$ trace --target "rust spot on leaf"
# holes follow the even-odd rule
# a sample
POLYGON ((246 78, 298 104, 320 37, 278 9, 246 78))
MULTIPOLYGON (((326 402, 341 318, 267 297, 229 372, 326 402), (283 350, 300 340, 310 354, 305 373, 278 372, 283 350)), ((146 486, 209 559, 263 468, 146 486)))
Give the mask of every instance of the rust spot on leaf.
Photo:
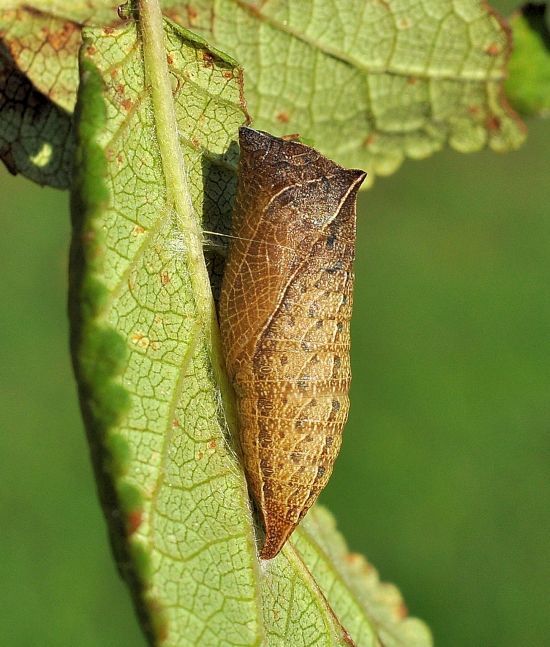
POLYGON ((95 233, 93 230, 87 229, 89 230, 84 231, 81 238, 82 242, 84 245, 88 245, 93 242, 95 241, 95 233))
POLYGON ((113 34, 115 30, 114 27, 110 26, 106 26, 105 28, 104 26, 103 33, 106 35, 111 35, 113 34))
POLYGON ((214 439, 212 439, 212 440, 208 442, 208 447, 211 449, 215 449, 217 446, 217 441, 214 439))
POLYGON ((189 26, 193 26, 196 24, 198 17, 198 12, 196 8, 190 5, 187 5, 186 12, 187 10, 187 19, 189 26))
POLYGON ((154 634, 156 639, 161 643, 166 641, 169 634, 168 623, 163 612, 163 608, 157 599, 152 598, 148 598, 147 603, 154 625, 154 634))
POLYGON ((497 132, 501 130, 501 120, 495 115, 491 115, 487 117, 486 122, 486 128, 491 132, 497 132))
POLYGON ((86 52, 89 56, 93 56, 96 54, 97 50, 95 46, 91 45, 90 45, 86 48, 86 52))
POLYGON ((145 350, 149 347, 150 343, 149 337, 143 332, 138 330, 133 333, 130 338, 131 342, 137 346, 145 350))
POLYGON ((403 601, 402 600, 396 609, 396 614, 399 619, 403 619, 407 617, 409 612, 407 607, 403 601))
POLYGON ((498 43, 493 42, 485 48, 485 52, 487 55, 495 57, 501 53, 501 49, 498 43))
POLYGON ((170 284, 170 277, 167 271, 161 273, 161 281, 162 285, 167 285, 169 282, 170 284))
POLYGON ((418 78, 414 76, 409 76, 407 80, 407 83, 410 85, 414 85, 418 82, 418 78))
POLYGON ((343 638, 346 644, 350 645, 352 647, 356 647, 354 642, 351 636, 348 632, 348 631, 343 628, 343 638))
POLYGON ((371 133, 363 140, 363 144, 366 148, 370 146, 375 142, 377 138, 375 134, 371 133))
POLYGON ((276 118, 280 123, 288 123, 290 119, 290 118, 289 114, 285 111, 281 111, 277 113, 276 118))
POLYGON ((203 60, 205 68, 206 67, 213 67, 214 61, 214 57, 210 52, 204 51, 202 55, 203 60))
POLYGON ((136 224, 132 231, 133 235, 137 235, 145 233, 145 229, 141 226, 136 224))
POLYGON ((360 555, 356 553, 348 553, 345 557, 345 559, 348 563, 351 567, 360 566, 364 563, 366 564, 366 562, 364 562, 364 558, 360 555))
POLYGON ((122 101, 121 104, 125 110, 129 111, 132 107, 133 103, 130 99, 126 99, 122 101))
POLYGON ((232 79, 234 75, 233 76, 233 72, 229 71, 225 71, 221 74, 227 79, 232 79))
POLYGON ((70 21, 65 21, 58 30, 51 31, 47 31, 47 40, 54 50, 59 51, 65 49, 73 34, 77 31, 80 35, 80 28, 74 23, 70 21))
POLYGON ((398 20, 397 25, 400 30, 407 30, 413 27, 414 24, 412 20, 408 17, 404 16, 398 20))
POLYGON ((129 513, 127 522, 128 524, 128 534, 132 534, 136 532, 141 524, 143 519, 143 514, 141 510, 136 510, 129 513))
POLYGON ((172 422, 172 428, 180 428, 181 426, 179 420, 176 418, 174 418, 172 422))
POLYGON ((172 66, 174 62, 173 56, 170 54, 168 54, 167 57, 167 61, 168 65, 172 66))

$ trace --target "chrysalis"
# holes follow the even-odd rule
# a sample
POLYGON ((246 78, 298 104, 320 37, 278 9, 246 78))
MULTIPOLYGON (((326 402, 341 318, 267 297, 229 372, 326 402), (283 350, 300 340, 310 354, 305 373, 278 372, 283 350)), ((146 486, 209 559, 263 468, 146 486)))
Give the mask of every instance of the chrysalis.
POLYGON ((233 227, 234 238, 229 254, 220 297, 220 322, 227 367, 237 395, 241 445, 248 484, 263 521, 266 536, 260 556, 266 560, 275 557, 329 479, 340 445, 349 406, 348 392, 350 383, 349 330, 352 302, 354 248, 356 235, 356 195, 366 173, 343 168, 301 143, 281 139, 249 128, 240 128, 241 152, 233 227))

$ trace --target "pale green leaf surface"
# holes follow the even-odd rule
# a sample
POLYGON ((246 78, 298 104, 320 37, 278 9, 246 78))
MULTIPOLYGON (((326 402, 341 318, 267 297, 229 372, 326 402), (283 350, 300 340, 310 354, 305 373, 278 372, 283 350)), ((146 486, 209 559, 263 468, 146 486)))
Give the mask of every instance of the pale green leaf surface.
MULTIPOLYGON (((120 1, 106 0, 43 0, 35 3, 7 0, 0 0, 0 157, 12 173, 20 173, 39 184, 64 189, 69 188, 73 146, 71 122, 78 86, 78 51, 82 42, 82 25, 90 22, 105 26, 121 22, 116 11, 120 1)), ((166 2, 167 7, 175 2, 171 0, 166 2)))
POLYGON ((69 112, 73 112, 78 82, 77 57, 81 42, 81 30, 78 24, 70 20, 56 18, 52 14, 42 13, 23 7, 19 9, 0 12, 0 25, 2 29, 2 40, 18 70, 32 80, 34 87, 58 106, 69 112))
MULTIPOLYGON (((248 0, 197 0, 187 3, 165 0, 162 5, 167 14, 239 60, 245 71, 247 102, 255 126, 276 134, 300 133, 303 139, 346 166, 364 168, 369 172, 368 183, 376 176, 395 172, 405 157, 424 158, 447 144, 464 153, 488 147, 500 152, 515 149, 525 140, 525 126, 506 102, 502 88, 511 44, 508 29, 483 0, 324 0, 265 0, 259 3, 248 0)), ((43 13, 78 23, 91 19, 96 24, 112 24, 117 17, 114 4, 106 0, 91 3, 52 1, 35 4, 43 13)), ((54 57, 49 64, 49 77, 58 74, 68 79, 71 73, 54 57)), ((31 66, 29 73, 31 81, 41 90, 44 82, 31 66)), ((62 93, 67 104, 75 100, 76 82, 71 91, 64 88, 62 93)), ((76 81, 76 60, 72 61, 72 78, 76 81)), ((0 13, 0 26, 7 24, 0 13)))
POLYGON ((344 625, 361 645, 383 645, 387 647, 426 647, 432 644, 431 635, 426 625, 418 619, 407 617, 407 611, 400 593, 394 585, 380 582, 377 571, 360 554, 350 554, 343 538, 337 531, 333 517, 324 507, 316 506, 306 518, 294 536, 293 543, 313 576, 320 582, 323 593, 344 625))
MULTIPOLYGON (((158 645, 257 645, 260 633, 254 536, 246 489, 236 458, 227 441, 219 389, 213 377, 209 353, 187 269, 187 234, 177 213, 168 207, 151 95, 145 83, 143 57, 134 22, 119 30, 87 30, 83 49, 80 103, 78 110, 79 158, 74 213, 83 220, 76 244, 83 244, 84 271, 72 297, 81 323, 75 350, 92 444, 101 443, 103 478, 114 479, 117 503, 126 522, 129 549, 142 591, 138 593, 158 645), (111 375, 97 374, 97 365, 109 360, 111 375)), ((201 214, 203 189, 207 174, 221 192, 234 178, 221 163, 207 161, 202 153, 206 149, 212 158, 225 155, 235 131, 246 117, 240 102, 240 73, 233 63, 220 58, 205 65, 204 46, 170 27, 166 41, 179 116, 178 126, 196 210, 201 214)))
POLYGON ((0 157, 10 171, 15 174, 20 173, 41 185, 47 185, 57 188, 69 188, 70 181, 73 147, 72 122, 71 115, 48 100, 34 88, 27 78, 18 70, 8 52, 0 44, 0 157))
POLYGON ((181 16, 219 47, 236 56, 245 69, 246 95, 254 126, 279 134, 297 132, 327 155, 348 166, 365 168, 371 182, 375 175, 393 173, 405 157, 423 158, 447 143, 463 153, 478 150, 486 146, 501 152, 519 147, 525 135, 521 121, 507 105, 502 90, 510 41, 506 28, 485 3, 478 0, 412 0, 362 1, 266 0, 260 3, 249 0, 196 0, 194 13, 181 16))
MULTIPOLYGON (((190 273, 192 228, 170 200, 174 187, 167 183, 163 154, 165 143, 157 139, 159 115, 145 76, 147 65, 134 23, 115 30, 87 29, 81 57, 81 87, 76 111, 78 142, 73 208, 75 224, 72 271, 73 348, 83 407, 103 500, 121 570, 131 586, 144 625, 154 644, 171 646, 198 645, 342 646, 354 644, 322 593, 323 577, 314 578, 291 545, 269 563, 258 562, 253 524, 244 477, 234 450, 223 408, 227 394, 218 379, 210 325, 202 316, 204 297, 190 273)), ((227 218, 234 191, 235 140, 238 126, 247 120, 241 97, 241 73, 234 63, 175 26, 166 26, 167 58, 177 119, 176 143, 181 146, 187 169, 186 177, 196 213, 214 221, 227 218), (203 200, 203 186, 209 186, 209 200, 203 200)), ((360 639, 358 645, 376 644, 360 639)))
POLYGON ((72 115, 78 82, 77 55, 81 42, 81 27, 71 20, 56 18, 53 13, 46 13, 25 7, 6 9, 7 3, 1 3, 0 8, 0 29, 2 40, 0 91, 0 155, 12 173, 20 173, 37 183, 64 189, 69 189, 73 151, 72 115))
POLYGON ((0 0, 0 12, 23 9, 24 10, 30 9, 37 14, 37 20, 41 14, 45 17, 58 18, 80 24, 91 23, 95 25, 105 25, 112 21, 116 15, 117 7, 124 3, 117 0, 36 0, 32 2, 25 0, 0 0))

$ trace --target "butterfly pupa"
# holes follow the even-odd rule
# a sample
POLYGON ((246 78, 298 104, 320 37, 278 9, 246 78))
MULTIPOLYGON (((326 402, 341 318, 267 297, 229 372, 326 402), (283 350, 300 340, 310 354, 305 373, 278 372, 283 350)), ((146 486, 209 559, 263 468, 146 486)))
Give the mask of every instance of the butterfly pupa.
POLYGON ((344 169, 304 144, 275 137, 249 128, 241 128, 238 182, 233 219, 233 234, 220 294, 219 315, 226 365, 237 396, 240 442, 248 485, 266 531, 260 555, 264 560, 274 558, 329 480, 340 445, 349 407, 350 365, 350 321, 352 304, 353 266, 356 237, 356 194, 366 174, 362 171, 344 169))

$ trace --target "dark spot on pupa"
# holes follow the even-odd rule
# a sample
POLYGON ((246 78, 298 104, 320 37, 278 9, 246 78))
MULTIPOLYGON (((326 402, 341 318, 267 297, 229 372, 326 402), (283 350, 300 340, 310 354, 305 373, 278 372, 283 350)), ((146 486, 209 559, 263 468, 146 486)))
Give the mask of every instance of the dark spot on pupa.
POLYGON ((331 266, 325 268, 325 271, 330 274, 333 274, 343 269, 343 265, 342 260, 339 260, 331 266))
POLYGON ((334 247, 336 240, 336 236, 334 235, 330 235, 327 237, 326 244, 327 249, 332 250, 334 247))
POLYGON ((273 403, 272 401, 267 399, 268 398, 259 398, 258 401, 258 407, 262 413, 267 412, 265 413, 270 413, 273 409, 273 403))
POLYGON ((340 368, 341 364, 341 359, 339 356, 335 356, 333 360, 333 366, 335 369, 340 368))
POLYGON ((286 354, 282 354, 281 356, 280 354, 280 362, 281 366, 284 366, 288 364, 288 357, 286 354))
POLYGON ((323 466, 319 466, 318 469, 317 474, 317 478, 319 478, 323 476, 325 472, 325 468, 323 466))
POLYGON ((341 333, 343 328, 343 323, 338 321, 336 327, 337 333, 341 333))
POLYGON ((290 457, 293 462, 298 464, 301 462, 302 454, 299 452, 295 451, 291 453, 290 457))
POLYGON ((341 405, 340 404, 339 400, 333 399, 332 402, 332 410, 333 412, 337 412, 340 408, 341 405))
POLYGON ((316 324, 316 328, 319 329, 321 329, 323 326, 323 322, 322 320, 318 320, 316 324))

